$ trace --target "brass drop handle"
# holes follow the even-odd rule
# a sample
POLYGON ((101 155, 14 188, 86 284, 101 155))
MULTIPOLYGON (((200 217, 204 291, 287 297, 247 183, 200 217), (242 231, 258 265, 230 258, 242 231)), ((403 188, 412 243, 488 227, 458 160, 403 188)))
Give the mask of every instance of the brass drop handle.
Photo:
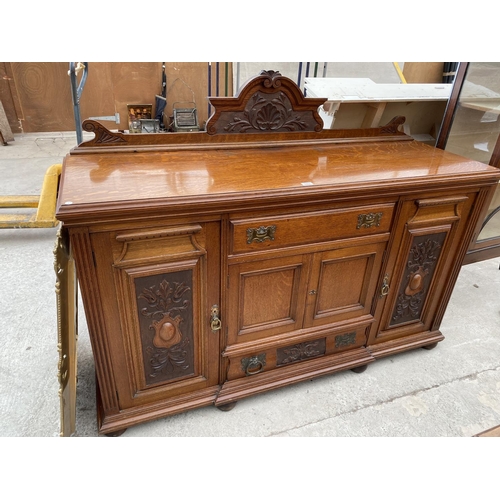
POLYGON ((266 364, 266 354, 262 354, 254 356, 249 358, 245 358, 241 360, 241 365, 243 370, 247 376, 255 375, 263 371, 266 364))
POLYGON ((216 332, 221 329, 222 325, 220 318, 220 313, 218 305, 213 305, 211 309, 211 315, 210 319, 211 331, 216 332))
POLYGON ((388 284, 389 278, 387 274, 386 274, 383 281, 381 291, 380 293, 382 297, 388 295, 390 287, 389 286, 389 282, 388 284))

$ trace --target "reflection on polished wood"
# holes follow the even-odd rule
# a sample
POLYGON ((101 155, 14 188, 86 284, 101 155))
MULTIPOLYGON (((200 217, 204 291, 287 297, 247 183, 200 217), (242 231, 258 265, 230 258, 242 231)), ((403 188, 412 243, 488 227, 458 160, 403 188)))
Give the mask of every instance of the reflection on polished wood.
POLYGON ((410 188, 427 185, 429 175, 442 179, 454 179, 465 186, 471 171, 479 177, 492 175, 487 165, 472 161, 468 162, 452 154, 430 148, 419 142, 398 142, 374 144, 338 145, 326 144, 319 146, 297 142, 296 146, 283 150, 277 148, 263 149, 247 149, 235 152, 229 150, 168 152, 168 163, 164 154, 156 152, 146 153, 72 156, 66 160, 63 190, 59 200, 58 214, 72 217, 77 207, 88 214, 129 209, 150 204, 159 209, 171 209, 191 201, 208 210, 237 199, 246 198, 250 204, 256 193, 273 204, 280 198, 341 195, 347 191, 359 193, 385 186, 387 194, 400 191, 403 184, 410 188), (394 169, 394 158, 398 158, 398 170, 394 169))

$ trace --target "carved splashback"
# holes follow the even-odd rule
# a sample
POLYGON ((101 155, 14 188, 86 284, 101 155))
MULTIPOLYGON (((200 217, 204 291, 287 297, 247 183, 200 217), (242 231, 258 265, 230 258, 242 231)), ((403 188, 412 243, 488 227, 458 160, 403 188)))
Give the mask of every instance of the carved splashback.
POLYGON ((277 71, 262 71, 260 75, 248 81, 235 98, 210 98, 210 103, 214 106, 215 111, 207 122, 206 130, 208 134, 259 133, 297 131, 313 131, 318 132, 323 129, 323 122, 318 113, 318 107, 325 102, 326 98, 305 98, 301 90, 291 79, 284 77, 277 71))
POLYGON ((243 86, 235 97, 213 97, 209 99, 215 110, 207 122, 205 131, 165 133, 143 133, 133 134, 111 131, 95 120, 85 120, 82 125, 83 130, 94 133, 95 137, 71 150, 71 154, 85 154, 91 152, 117 151, 127 149, 134 151, 153 148, 157 150, 180 149, 187 147, 200 148, 240 147, 244 143, 258 143, 262 147, 267 144, 272 148, 276 143, 308 141, 351 142, 382 140, 412 140, 411 136, 406 136, 400 129, 405 117, 396 117, 384 126, 375 128, 349 129, 323 129, 323 122, 317 110, 327 98, 305 98, 302 92, 295 82, 276 71, 268 70, 251 79, 243 86))

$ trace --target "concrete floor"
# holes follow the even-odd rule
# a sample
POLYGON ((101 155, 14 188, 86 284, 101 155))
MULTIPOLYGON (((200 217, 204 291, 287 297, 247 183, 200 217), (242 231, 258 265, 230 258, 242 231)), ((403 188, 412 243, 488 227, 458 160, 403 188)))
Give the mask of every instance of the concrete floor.
MULTIPOLYGON (((500 258, 463 267, 442 324, 442 333, 447 338, 431 351, 419 349, 373 362, 364 373, 343 372, 243 400, 231 412, 222 412, 210 406, 128 429, 122 437, 198 436, 313 437, 471 436, 500 424, 500 258)), ((53 250, 56 233, 54 229, 2 229, 0 235, 0 437, 59 436, 59 401, 58 397, 56 303, 54 288, 53 250)), ((0 195, 39 194, 46 168, 59 162, 76 141, 75 133, 20 134, 6 147, 0 147, 0 195)), ((83 309, 80 303, 78 361, 77 436, 97 436, 93 361, 83 309)))

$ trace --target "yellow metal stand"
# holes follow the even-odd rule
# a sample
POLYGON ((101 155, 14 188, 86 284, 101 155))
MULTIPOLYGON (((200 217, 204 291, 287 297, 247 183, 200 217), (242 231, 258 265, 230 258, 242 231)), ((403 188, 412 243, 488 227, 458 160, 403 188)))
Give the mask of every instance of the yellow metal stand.
POLYGON ((40 196, 0 196, 0 209, 5 208, 9 209, 16 208, 37 208, 36 214, 32 215, 12 214, 0 214, 0 229, 5 228, 48 228, 57 226, 58 222, 55 216, 55 212, 59 181, 62 168, 62 164, 55 164, 48 168, 45 174, 40 196))

